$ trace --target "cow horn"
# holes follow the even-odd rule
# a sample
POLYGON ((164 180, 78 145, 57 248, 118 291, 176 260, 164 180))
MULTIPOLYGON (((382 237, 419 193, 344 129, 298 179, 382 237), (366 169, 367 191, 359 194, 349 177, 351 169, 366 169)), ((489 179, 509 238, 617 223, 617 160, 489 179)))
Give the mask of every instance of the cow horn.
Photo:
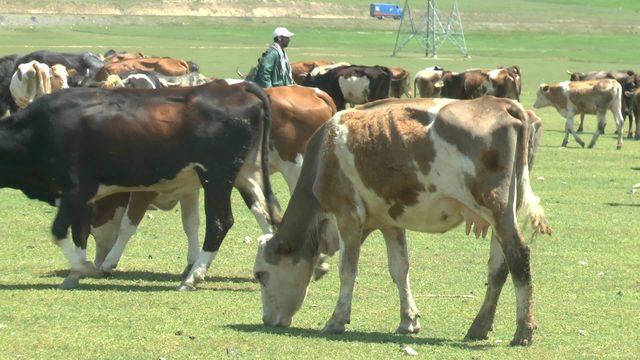
POLYGON ((244 76, 240 71, 238 67, 236 69, 236 73, 240 78, 244 79, 245 78, 245 74, 244 76))
POLYGON ((572 71, 568 70, 566 70, 567 74, 571 75, 574 73, 572 71))

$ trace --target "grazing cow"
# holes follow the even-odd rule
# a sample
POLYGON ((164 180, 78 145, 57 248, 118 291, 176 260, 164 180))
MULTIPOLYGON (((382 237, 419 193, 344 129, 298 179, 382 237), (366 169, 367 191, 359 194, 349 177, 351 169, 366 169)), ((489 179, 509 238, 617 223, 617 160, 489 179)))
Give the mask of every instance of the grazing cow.
MULTIPOLYGON (((264 89, 270 101, 271 111, 270 152, 269 163, 270 174, 278 172, 282 174, 292 194, 300 172, 307 141, 315 131, 335 114, 336 109, 330 97, 321 90, 298 86, 288 86, 264 89)), ((198 254, 198 193, 196 191, 176 198, 153 199, 146 193, 118 194, 95 203, 95 219, 92 223, 92 232, 96 241, 96 252, 95 265, 108 274, 114 271, 130 238, 134 235, 150 202, 164 210, 170 210, 180 201, 183 219, 183 228, 188 238, 188 265, 183 276, 190 270, 189 264, 193 264, 198 254), (121 221, 128 207, 126 222, 121 221)), ((265 233, 271 232, 271 225, 267 217, 264 201, 255 201, 255 199, 264 199, 262 188, 254 173, 240 172, 235 182, 235 186, 240 192, 265 233)), ((328 265, 323 263, 318 266, 316 277, 322 276, 328 269, 328 265)), ((279 207, 275 216, 280 217, 279 207)), ((225 80, 230 84, 238 81, 225 80)))
POLYGON ((474 100, 433 99, 381 101, 338 113, 313 135, 309 143, 301 175, 280 227, 273 236, 267 235, 261 238, 253 273, 261 286, 264 324, 271 326, 289 326, 295 313, 301 306, 307 292, 312 270, 320 252, 333 253, 339 248, 341 256, 339 298, 332 316, 323 330, 327 332, 343 332, 350 321, 352 298, 361 244, 372 230, 381 230, 386 241, 390 273, 399 290, 401 320, 397 331, 401 333, 417 333, 420 328, 418 311, 409 288, 406 229, 431 233, 444 233, 465 222, 467 235, 474 228, 475 237, 484 236, 492 228, 488 283, 485 300, 466 337, 470 339, 485 339, 492 326, 499 295, 509 272, 516 288, 517 328, 512 344, 529 345, 536 327, 533 308, 529 248, 518 225, 517 214, 524 213, 537 233, 552 233, 538 199, 531 190, 529 172, 540 134, 540 120, 533 112, 525 111, 519 103, 509 99, 484 97, 474 100))
POLYGON ((339 111, 345 109, 347 102, 353 105, 362 104, 371 101, 381 99, 388 98, 391 78, 391 72, 388 67, 374 66, 348 65, 350 66, 342 66, 331 69, 325 73, 315 76, 309 75, 303 84, 305 86, 318 88, 324 91, 330 95, 335 103, 339 111))
POLYGON ((390 92, 389 97, 401 98, 403 94, 411 98, 409 82, 410 76, 409 71, 399 67, 390 67, 391 73, 390 92))
POLYGON ((55 91, 69 87, 67 82, 68 76, 66 69, 63 65, 57 64, 50 67, 46 64, 42 64, 36 61, 31 62, 19 65, 11 80, 9 89, 16 104, 21 109, 26 107, 35 99, 55 91))
POLYGON ((604 130, 606 123, 606 113, 608 109, 613 113, 618 133, 617 150, 622 148, 622 135, 621 131, 624 121, 621 111, 622 88, 618 82, 612 79, 603 79, 601 80, 577 81, 567 81, 554 85, 541 84, 538 91, 534 107, 538 108, 553 106, 566 119, 565 128, 565 136, 561 145, 565 147, 568 142, 568 135, 572 134, 579 146, 584 147, 584 143, 573 129, 573 117, 577 114, 596 114, 598 118, 598 130, 594 134, 588 148, 594 147, 599 136, 604 130))
POLYGON ((136 59, 126 60, 114 63, 107 64, 100 70, 96 76, 96 81, 103 81, 110 75, 114 74, 119 76, 124 73, 145 72, 153 72, 165 77, 178 77, 190 74, 189 65, 185 60, 169 58, 143 58, 141 59, 136 59))
MULTIPOLYGON (((629 118, 629 123, 628 138, 632 137, 633 112, 632 109, 632 96, 633 92, 638 86, 637 76, 633 70, 622 70, 618 71, 594 71, 586 73, 580 72, 574 72, 566 71, 570 76, 570 81, 598 80, 603 79, 614 79, 619 82, 622 87, 623 93, 621 100, 621 108, 623 119, 629 118)), ((577 130, 578 133, 583 132, 584 114, 580 112, 580 124, 577 130)), ((605 131, 603 129, 598 131, 605 131)))
POLYGON ((325 60, 316 60, 314 61, 305 61, 293 62, 289 65, 291 65, 292 76, 295 83, 301 85, 308 74, 313 70, 318 67, 329 65, 333 64, 333 62, 325 60))
POLYGON ((233 221, 230 196, 235 180, 241 172, 249 171, 262 181, 265 192, 268 218, 274 221, 274 201, 268 175, 269 102, 264 92, 253 83, 229 85, 221 80, 198 87, 154 90, 82 88, 67 89, 36 100, 27 108, 0 122, 0 186, 20 189, 29 197, 59 205, 52 229, 54 240, 69 261, 71 269, 70 282, 76 282, 80 275, 97 274, 97 269, 82 256, 90 226, 90 204, 108 196, 123 192, 145 192, 161 197, 179 194, 191 194, 202 186, 204 190, 206 225, 204 246, 179 290, 193 290, 203 279, 233 221), (69 226, 72 230, 73 243, 68 237, 69 226))

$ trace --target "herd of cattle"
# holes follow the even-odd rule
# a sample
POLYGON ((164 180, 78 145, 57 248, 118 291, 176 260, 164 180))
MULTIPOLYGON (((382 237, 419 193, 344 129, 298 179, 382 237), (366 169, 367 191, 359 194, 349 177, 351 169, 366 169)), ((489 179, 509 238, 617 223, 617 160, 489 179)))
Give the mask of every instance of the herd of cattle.
MULTIPOLYGON (((405 69, 315 61, 292 63, 295 86, 260 89, 253 81, 206 78, 194 62, 162 57, 145 57, 142 53, 70 54, 39 51, 24 55, 10 55, 0 59, 0 137, 0 187, 10 187, 58 208, 52 228, 54 240, 70 263, 71 270, 61 287, 76 288, 82 276, 102 276, 115 270, 127 244, 151 205, 167 211, 180 203, 184 231, 188 240, 188 252, 181 290, 193 290, 204 278, 233 222, 230 195, 237 188, 263 231, 253 272, 261 286, 264 324, 288 327, 296 311, 301 307, 312 277, 320 278, 328 269, 324 259, 340 250, 340 297, 324 331, 341 332, 350 321, 351 304, 361 242, 374 230, 382 230, 387 247, 391 275, 398 288, 401 306, 400 333, 419 332, 419 313, 409 287, 405 229, 442 234, 465 221, 467 234, 485 237, 492 228, 488 286, 484 302, 466 337, 470 339, 485 339, 492 326, 499 294, 509 273, 516 287, 517 323, 513 344, 530 345, 536 326, 533 310, 529 250, 517 220, 517 213, 524 213, 535 233, 548 234, 552 232, 528 178, 541 135, 542 120, 519 104, 523 74, 518 66, 452 72, 436 67, 420 70, 413 79, 405 69), (292 196, 284 215, 271 188, 269 176, 277 171, 283 175, 292 196), (206 230, 203 246, 199 248, 199 191, 203 188, 206 230), (89 233, 96 239, 95 261, 87 261, 86 250, 89 233)), ((581 146, 585 145, 573 129, 574 115, 598 114, 598 129, 604 131, 605 111, 613 111, 621 148, 623 115, 632 119, 640 107, 639 78, 632 72, 573 73, 570 81, 554 85, 541 84, 534 107, 553 106, 566 118, 565 146, 571 134, 581 146)), ((596 131, 590 145, 595 146, 600 131, 596 131)))

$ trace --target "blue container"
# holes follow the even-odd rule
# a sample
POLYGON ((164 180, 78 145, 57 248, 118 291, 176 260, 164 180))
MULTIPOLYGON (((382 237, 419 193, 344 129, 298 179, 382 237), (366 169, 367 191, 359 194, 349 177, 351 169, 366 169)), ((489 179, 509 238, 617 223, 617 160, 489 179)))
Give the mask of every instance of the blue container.
POLYGON ((375 17, 379 19, 390 18, 397 19, 401 19, 403 15, 403 9, 399 5, 393 4, 372 3, 370 6, 370 16, 375 17))

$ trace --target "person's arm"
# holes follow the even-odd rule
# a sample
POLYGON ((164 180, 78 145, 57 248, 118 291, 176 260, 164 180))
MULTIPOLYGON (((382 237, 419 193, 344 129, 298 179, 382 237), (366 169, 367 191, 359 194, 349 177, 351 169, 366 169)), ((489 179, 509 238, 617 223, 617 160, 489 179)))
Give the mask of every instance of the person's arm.
POLYGON ((278 61, 278 56, 277 52, 273 51, 269 51, 262 59, 256 75, 256 83, 262 87, 267 88, 272 87, 272 83, 271 81, 272 77, 272 73, 276 64, 277 59, 278 61))

